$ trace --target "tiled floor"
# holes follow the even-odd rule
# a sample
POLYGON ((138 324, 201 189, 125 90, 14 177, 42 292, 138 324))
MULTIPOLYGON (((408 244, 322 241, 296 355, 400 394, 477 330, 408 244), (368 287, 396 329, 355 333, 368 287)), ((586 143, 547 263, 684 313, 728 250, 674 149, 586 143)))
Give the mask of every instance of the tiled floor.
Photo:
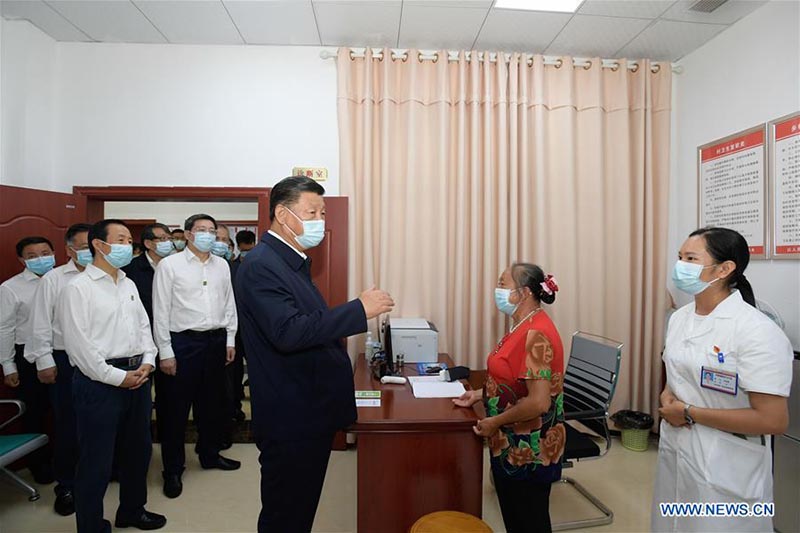
MULTIPOLYGON (((168 516, 168 525, 161 531, 230 533, 254 531, 259 508, 259 475, 256 446, 251 444, 236 444, 226 452, 227 456, 243 461, 243 468, 234 472, 202 471, 191 447, 187 447, 187 470, 184 476, 184 493, 179 499, 169 500, 161 494, 160 449, 155 445, 148 479, 150 487, 148 509, 168 516)), ((564 472, 581 483, 615 512, 613 525, 594 528, 589 531, 641 532, 649 530, 650 503, 656 458, 655 442, 645 453, 626 450, 615 440, 609 455, 599 460, 584 462, 564 472)), ((356 503, 356 452, 351 450, 332 454, 322 498, 314 526, 315 533, 355 532, 356 503)), ((74 517, 62 518, 54 513, 52 487, 41 487, 42 499, 31 504, 22 492, 2 482, 0 486, 0 533, 63 533, 75 531, 74 517)), ((571 487, 560 485, 554 488, 551 497, 551 513, 553 522, 591 516, 596 513, 571 487)), ((483 518, 497 533, 504 530, 495 494, 488 480, 488 457, 485 462, 483 518)), ((113 520, 118 494, 118 484, 112 483, 106 495, 106 517, 113 520)))

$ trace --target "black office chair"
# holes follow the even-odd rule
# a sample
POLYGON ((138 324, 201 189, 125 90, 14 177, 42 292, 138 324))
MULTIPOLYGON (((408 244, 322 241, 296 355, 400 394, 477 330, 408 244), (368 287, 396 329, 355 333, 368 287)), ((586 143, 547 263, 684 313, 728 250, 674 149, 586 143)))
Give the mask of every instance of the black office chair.
MULTIPOLYGON (((564 377, 564 408, 566 424, 566 445, 562 464, 564 468, 572 468, 575 462, 603 457, 610 450, 611 440, 608 424, 608 409, 615 391, 620 364, 622 344, 606 338, 578 331, 572 337, 571 353, 564 377), (573 426, 569 421, 578 422, 592 432, 582 431, 573 426), (605 446, 602 451, 596 440, 605 441, 605 446)), ((578 482, 564 475, 559 482, 571 485, 594 506, 603 513, 602 517, 570 521, 551 525, 554 531, 560 531, 609 524, 613 522, 613 512, 578 482)))

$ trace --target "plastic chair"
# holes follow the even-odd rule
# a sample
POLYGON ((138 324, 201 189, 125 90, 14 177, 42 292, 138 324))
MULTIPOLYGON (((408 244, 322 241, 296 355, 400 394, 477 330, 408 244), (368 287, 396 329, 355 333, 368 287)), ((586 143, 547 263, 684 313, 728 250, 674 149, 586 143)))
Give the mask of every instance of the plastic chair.
MULTIPOLYGON (((6 476, 15 484, 29 494, 28 501, 37 501, 40 497, 38 490, 5 467, 24 457, 30 453, 46 445, 48 441, 48 436, 43 434, 13 434, 11 435, 0 435, 0 472, 6 476)), ((0 425, 0 430, 22 416, 25 411, 25 404, 20 400, 1 399, 0 405, 14 405, 18 408, 18 412, 8 420, 0 425)))
MULTIPOLYGON (((571 352, 564 378, 564 404, 566 436, 566 444, 562 464, 564 468, 572 468, 575 462, 603 457, 609 452, 611 439, 608 423, 608 409, 614 394, 618 375, 623 344, 600 336, 578 331, 572 337, 571 352), (578 422, 594 433, 582 432, 568 422, 578 422), (606 442, 602 452, 595 440, 597 435, 606 442)), ((559 531, 609 524, 613 522, 613 512, 582 485, 570 477, 564 476, 557 482, 571 485, 595 507, 603 513, 602 517, 578 520, 552 524, 552 530, 559 531)))

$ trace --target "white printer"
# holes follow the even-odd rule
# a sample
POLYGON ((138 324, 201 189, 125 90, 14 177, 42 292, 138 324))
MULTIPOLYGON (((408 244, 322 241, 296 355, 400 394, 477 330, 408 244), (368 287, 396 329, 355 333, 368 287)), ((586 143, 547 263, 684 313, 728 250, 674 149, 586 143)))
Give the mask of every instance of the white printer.
POLYGON ((438 362, 438 332, 435 325, 423 318, 390 318, 391 347, 394 359, 397 360, 399 354, 403 354, 403 361, 408 362, 438 362))

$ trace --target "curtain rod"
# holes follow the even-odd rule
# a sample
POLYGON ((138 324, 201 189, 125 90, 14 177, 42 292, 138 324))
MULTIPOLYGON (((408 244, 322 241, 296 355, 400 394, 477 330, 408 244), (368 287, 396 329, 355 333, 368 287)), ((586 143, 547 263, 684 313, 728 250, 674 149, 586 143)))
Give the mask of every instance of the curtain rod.
MULTIPOLYGON (((437 51, 422 50, 418 52, 418 61, 430 60, 436 63, 440 57, 437 51)), ((592 67, 592 61, 587 58, 574 57, 572 67, 588 69, 592 67)), ((397 60, 408 61, 408 49, 391 49, 392 59, 397 60)), ((544 64, 559 67, 563 64, 563 60, 557 56, 544 56, 544 64)), ((601 68, 619 69, 619 60, 613 59, 601 59, 601 68)), ((365 58, 366 48, 350 48, 350 59, 365 58)), ((320 58, 325 59, 333 59, 337 57, 337 53, 328 49, 320 51, 320 58)), ((448 61, 458 61, 459 51, 448 51, 448 61)), ((372 49, 373 59, 383 60, 383 51, 372 49)), ((634 72, 639 68, 637 61, 628 61, 627 68, 634 72)), ((664 61, 651 64, 651 72, 655 73, 659 71, 664 61)), ((683 73, 683 66, 670 64, 673 73, 679 74, 683 73)), ((497 62, 497 53, 491 52, 488 61, 497 62)), ((471 60, 473 54, 470 50, 464 53, 467 61, 471 60)), ((532 54, 524 54, 527 58, 528 65, 532 65, 532 54)), ((478 60, 485 60, 485 53, 478 51, 478 60)), ((503 53, 505 62, 510 62, 511 54, 503 53)))

